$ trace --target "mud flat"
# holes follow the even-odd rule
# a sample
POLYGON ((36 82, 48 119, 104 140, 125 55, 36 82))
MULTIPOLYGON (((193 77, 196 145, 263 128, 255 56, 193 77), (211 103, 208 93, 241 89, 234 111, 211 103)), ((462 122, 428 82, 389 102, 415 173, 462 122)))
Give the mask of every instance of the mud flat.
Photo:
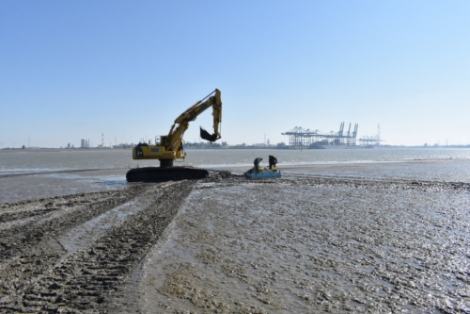
POLYGON ((0 312, 53 313, 346 313, 355 312, 378 313, 470 313, 470 253, 469 184, 427 181, 341 178, 294 174, 278 180, 248 181, 240 177, 159 184, 131 184, 122 189, 0 204, 0 312))
POLYGON ((419 181, 368 180, 296 176, 276 181, 200 183, 186 200, 180 212, 173 221, 171 233, 166 243, 152 251, 145 259, 140 289, 143 312, 190 313, 347 313, 355 312, 378 313, 470 313, 470 297, 468 267, 470 260, 469 212, 469 185, 419 181))
POLYGON ((127 283, 133 279, 132 274, 150 249, 157 241, 177 211, 181 202, 187 197, 191 190, 194 182, 182 182, 174 184, 161 184, 131 185, 124 190, 82 194, 6 204, 0 205, 0 251, 1 263, 0 312, 13 313, 61 312, 72 313, 116 313, 114 298, 124 302, 123 307, 118 311, 129 312, 137 311, 138 296, 127 294, 125 288, 127 283))

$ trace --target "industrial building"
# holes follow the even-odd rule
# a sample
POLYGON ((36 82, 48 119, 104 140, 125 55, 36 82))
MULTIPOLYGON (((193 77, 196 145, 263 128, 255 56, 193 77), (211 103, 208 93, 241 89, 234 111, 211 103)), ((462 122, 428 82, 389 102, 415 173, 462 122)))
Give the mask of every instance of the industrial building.
POLYGON ((83 139, 81 139, 81 146, 79 147, 84 148, 88 148, 90 147, 89 140, 83 139))

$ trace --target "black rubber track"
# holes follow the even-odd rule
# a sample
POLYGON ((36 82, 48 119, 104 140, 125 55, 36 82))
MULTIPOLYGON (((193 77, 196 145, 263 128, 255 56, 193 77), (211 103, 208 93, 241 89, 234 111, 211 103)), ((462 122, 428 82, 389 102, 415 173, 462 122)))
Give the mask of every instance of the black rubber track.
POLYGON ((142 168, 137 168, 129 170, 126 175, 127 182, 164 182, 171 181, 190 180, 207 178, 209 176, 209 172, 205 169, 201 169, 188 167, 172 167, 168 168, 152 167, 146 167, 142 168))

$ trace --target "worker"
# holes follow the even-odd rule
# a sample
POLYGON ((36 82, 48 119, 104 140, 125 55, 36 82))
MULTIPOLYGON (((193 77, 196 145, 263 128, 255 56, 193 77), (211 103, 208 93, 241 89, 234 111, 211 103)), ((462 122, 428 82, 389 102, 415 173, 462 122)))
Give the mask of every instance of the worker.
POLYGON ((257 174, 259 171, 259 164, 262 160, 262 158, 259 158, 259 157, 255 159, 254 162, 254 169, 257 174))
POLYGON ((269 168, 271 171, 273 167, 276 167, 277 162, 278 162, 276 157, 275 157, 271 155, 269 155, 269 168))

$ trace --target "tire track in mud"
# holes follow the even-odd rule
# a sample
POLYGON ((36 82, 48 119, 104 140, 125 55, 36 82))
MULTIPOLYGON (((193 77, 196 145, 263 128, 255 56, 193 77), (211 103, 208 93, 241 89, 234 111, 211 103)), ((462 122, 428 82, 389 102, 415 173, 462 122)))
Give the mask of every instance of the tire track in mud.
POLYGON ((40 275, 57 262, 67 252, 55 239, 64 232, 117 206, 134 198, 142 189, 138 186, 132 186, 122 192, 114 191, 74 195, 29 201, 3 205, 1 216, 11 220, 25 221, 28 217, 34 219, 22 224, 16 225, 0 231, 0 277, 2 284, 0 288, 0 304, 8 304, 12 300, 8 297, 25 287, 25 281, 40 275), (26 207, 28 210, 19 210, 26 207), (45 212, 41 213, 45 206, 45 212), (50 211, 46 209, 52 207, 50 211))
POLYGON ((127 277, 137 266, 158 239, 177 212, 180 205, 192 189, 194 182, 183 181, 165 186, 151 184, 130 186, 127 191, 117 192, 115 203, 107 199, 101 206, 92 204, 75 212, 85 215, 86 217, 70 214, 62 218, 63 224, 46 224, 46 228, 36 228, 40 230, 48 230, 40 241, 29 236, 21 235, 17 238, 26 242, 30 249, 22 250, 19 258, 9 259, 7 264, 0 272, 3 283, 0 292, 0 309, 8 313, 21 312, 32 313, 41 312, 48 313, 65 312, 69 313, 123 311, 112 304, 116 300, 125 300, 123 285, 126 281, 127 277), (68 253, 61 247, 51 249, 49 239, 80 223, 88 220, 99 214, 90 215, 95 206, 100 213, 110 209, 118 204, 140 197, 153 198, 147 207, 131 216, 121 224, 111 228, 93 243, 60 261, 60 257, 68 253), (31 248, 31 242, 36 244, 37 248, 31 248), (73 221, 73 217, 80 220, 80 222, 73 221))
POLYGON ((121 193, 113 191, 108 196, 95 201, 89 199, 88 202, 72 202, 65 205, 62 214, 48 216, 47 214, 51 212, 59 212, 60 208, 48 208, 54 206, 54 201, 46 202, 46 209, 43 213, 39 213, 35 210, 28 212, 18 212, 17 216, 12 212, 3 213, 1 217, 6 215, 6 219, 15 220, 28 218, 34 216, 39 216, 37 220, 32 221, 28 224, 15 226, 0 231, 0 253, 1 261, 4 262, 23 254, 28 255, 32 246, 35 246, 42 241, 55 237, 66 230, 71 228, 95 217, 133 198, 139 194, 140 190, 139 186, 132 186, 121 193))
MULTIPOLYGON (((52 197, 46 198, 41 198, 34 200, 26 200, 18 201, 10 203, 4 203, 0 204, 0 217, 8 213, 12 214, 17 213, 29 212, 32 210, 38 210, 53 206, 68 206, 75 205, 83 203, 89 203, 96 200, 111 196, 117 191, 113 190, 110 190, 108 191, 103 191, 88 193, 83 193, 59 196, 52 197)), ((26 217, 25 215, 20 218, 26 217)))
POLYGON ((91 193, 84 193, 53 197, 49 198, 43 198, 35 200, 18 201, 13 203, 0 204, 0 230, 6 229, 10 229, 16 224, 26 225, 30 223, 38 222, 37 220, 45 217, 52 212, 61 210, 70 211, 78 209, 80 205, 88 205, 92 203, 103 201, 109 199, 116 198, 117 195, 121 196, 119 191, 112 190, 110 191, 103 191, 91 193), (10 223, 6 225, 6 227, 4 223, 10 223))
POLYGON ((42 209, 38 209, 29 211, 17 212, 11 212, 5 213, 0 215, 0 223, 11 222, 15 221, 16 220, 21 220, 39 216, 44 216, 49 213, 53 211, 57 210, 57 208, 46 208, 42 209))

